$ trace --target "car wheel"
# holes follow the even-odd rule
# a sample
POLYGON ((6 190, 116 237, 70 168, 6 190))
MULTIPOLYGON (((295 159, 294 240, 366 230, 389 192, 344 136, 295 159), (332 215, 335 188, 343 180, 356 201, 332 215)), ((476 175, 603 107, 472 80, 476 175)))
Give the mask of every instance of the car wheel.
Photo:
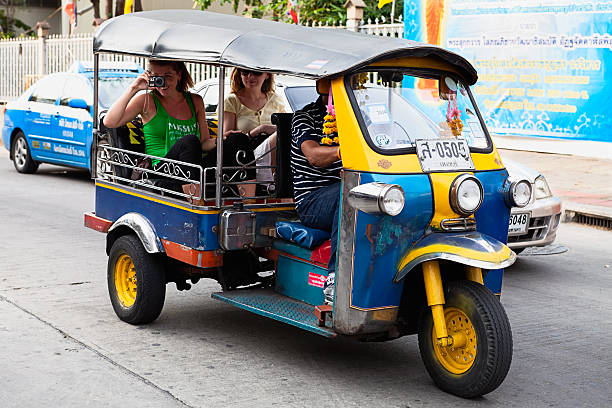
POLYGON ((509 321, 502 305, 492 292, 482 285, 469 281, 456 281, 448 283, 445 293, 444 315, 449 335, 453 335, 456 344, 449 347, 444 347, 438 344, 433 325, 432 313, 428 307, 423 310, 419 324, 418 338, 420 351, 425 367, 438 387, 447 392, 465 398, 472 398, 486 394, 496 389, 504 380, 510 367, 512 358, 512 336, 509 321))
POLYGON ((31 156, 29 147, 27 141, 23 132, 18 132, 16 135, 12 145, 12 154, 14 165, 17 171, 21 173, 33 173, 37 170, 39 163, 33 160, 31 156))
POLYGON ((119 238, 113 243, 109 256, 107 274, 107 283, 111 302, 115 312, 120 319, 128 323, 136 325, 149 323, 155 320, 161 313, 165 299, 166 284, 163 260, 160 256, 147 253, 139 239, 134 235, 126 235, 119 238))

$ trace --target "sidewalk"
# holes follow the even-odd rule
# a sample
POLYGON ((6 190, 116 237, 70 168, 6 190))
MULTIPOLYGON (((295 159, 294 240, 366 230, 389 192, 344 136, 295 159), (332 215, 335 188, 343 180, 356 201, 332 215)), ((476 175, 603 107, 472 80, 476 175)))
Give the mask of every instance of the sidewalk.
POLYGON ((554 195, 560 198, 563 202, 563 209, 566 214, 575 213, 604 219, 612 220, 612 143, 599 142, 571 141, 555 139, 540 139, 524 137, 495 136, 494 141, 503 159, 508 158, 526 165, 540 172, 545 176, 554 195))

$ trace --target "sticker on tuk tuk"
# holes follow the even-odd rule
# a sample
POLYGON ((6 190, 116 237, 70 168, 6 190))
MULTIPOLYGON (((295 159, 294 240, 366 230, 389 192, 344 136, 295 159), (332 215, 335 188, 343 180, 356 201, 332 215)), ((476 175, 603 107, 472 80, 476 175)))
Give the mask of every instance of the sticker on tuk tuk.
POLYGON ((309 272, 308 283, 311 286, 322 288, 324 287, 324 284, 327 278, 326 276, 313 273, 314 272, 309 272))
POLYGON ((311 69, 319 69, 323 67, 324 65, 328 63, 328 60, 315 60, 306 65, 306 68, 311 69))
POLYGON ((383 124, 390 123, 391 119, 386 105, 382 103, 378 103, 374 104, 368 104, 366 107, 367 113, 372 124, 383 124))
POLYGON ((391 144, 391 140, 389 136, 386 134, 376 134, 374 138, 375 142, 377 146, 383 148, 387 147, 391 144))

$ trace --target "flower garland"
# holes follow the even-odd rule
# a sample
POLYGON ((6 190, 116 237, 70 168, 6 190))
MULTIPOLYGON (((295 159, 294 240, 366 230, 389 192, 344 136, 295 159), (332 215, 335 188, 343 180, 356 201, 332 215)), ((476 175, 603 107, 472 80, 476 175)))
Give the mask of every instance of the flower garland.
POLYGON ((463 124, 461 118, 461 113, 458 108, 457 103, 456 93, 451 91, 449 99, 446 118, 450 128, 454 136, 460 136, 463 128, 463 124))
POLYGON ((330 86, 327 107, 327 113, 324 119, 323 127, 322 131, 325 136, 321 140, 320 144, 331 145, 339 145, 339 139, 337 134, 338 130, 336 121, 335 108, 333 104, 333 96, 331 87, 331 83, 330 86))

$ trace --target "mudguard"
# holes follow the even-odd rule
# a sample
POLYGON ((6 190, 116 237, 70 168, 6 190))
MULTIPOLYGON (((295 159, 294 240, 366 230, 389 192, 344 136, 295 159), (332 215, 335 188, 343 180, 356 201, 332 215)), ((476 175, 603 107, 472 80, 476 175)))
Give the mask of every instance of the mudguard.
POLYGON ((426 236, 415 243, 400 260, 394 282, 399 282, 415 267, 423 262, 438 259, 447 260, 470 266, 488 270, 505 268, 513 264, 516 259, 516 254, 501 242, 485 234, 478 232, 465 232, 461 233, 433 233, 426 236))
POLYGON ((126 228, 132 231, 137 235, 146 251, 149 253, 160 253, 165 252, 162 244, 157 235, 153 226, 149 220, 139 213, 132 212, 123 215, 110 227, 107 236, 107 252, 108 254, 114 241, 120 236, 126 234, 124 233, 120 232, 126 228))

